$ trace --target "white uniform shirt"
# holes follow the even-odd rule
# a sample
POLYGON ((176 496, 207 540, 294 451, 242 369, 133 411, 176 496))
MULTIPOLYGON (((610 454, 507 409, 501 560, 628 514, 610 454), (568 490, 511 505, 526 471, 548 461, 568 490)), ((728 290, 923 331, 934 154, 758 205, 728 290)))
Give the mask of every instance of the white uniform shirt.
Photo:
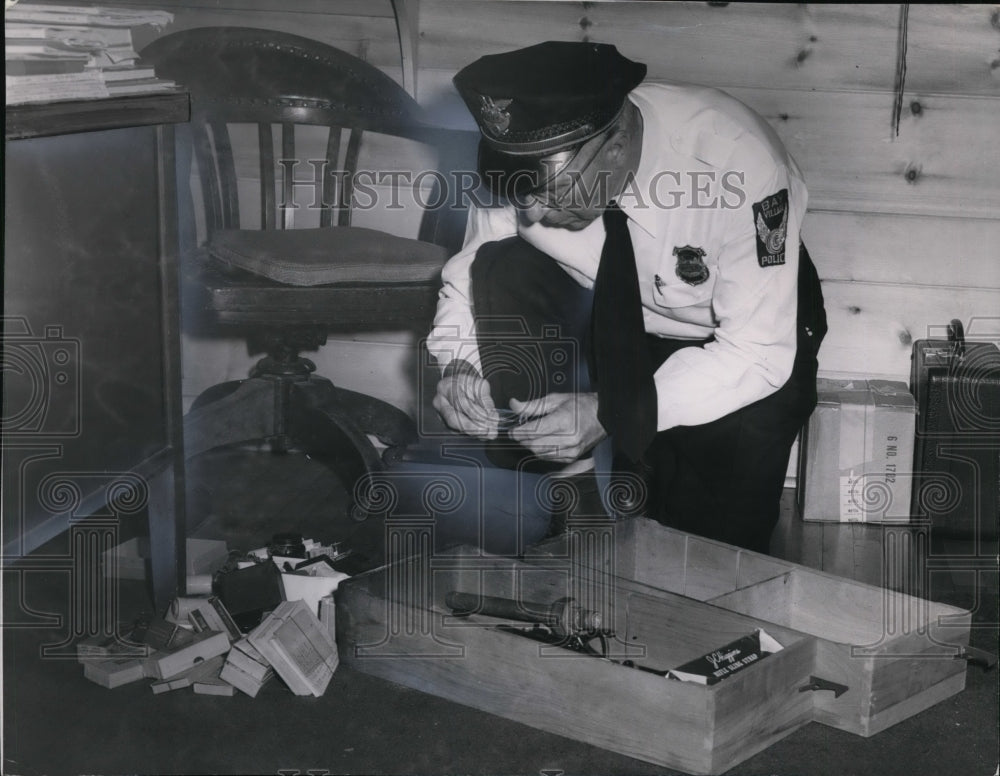
MULTIPOLYGON (((807 191, 800 171, 768 124, 743 104, 716 89, 678 84, 643 84, 629 94, 643 118, 642 151, 637 173, 616 201, 626 214, 634 247, 646 332, 667 338, 699 340, 715 336, 704 348, 684 348, 667 359, 655 373, 658 404, 657 430, 712 421, 776 392, 790 376, 796 351, 797 275, 800 224, 807 206, 807 191), (695 258, 694 270, 678 275, 679 251, 684 258, 695 258)), ((435 324, 426 344, 441 366, 458 356, 479 368, 468 271, 480 245, 517 234, 556 260, 581 286, 592 287, 605 237, 601 218, 578 232, 542 225, 520 226, 513 206, 471 210, 464 248, 445 265, 435 324)))

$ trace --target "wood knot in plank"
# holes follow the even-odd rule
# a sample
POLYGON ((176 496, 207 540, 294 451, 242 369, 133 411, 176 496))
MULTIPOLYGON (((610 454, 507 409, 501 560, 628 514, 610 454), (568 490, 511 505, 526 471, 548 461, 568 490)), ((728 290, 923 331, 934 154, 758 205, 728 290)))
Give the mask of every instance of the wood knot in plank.
POLYGON ((847 309, 849 313, 853 315, 857 315, 861 313, 861 308, 854 305, 850 305, 847 309))
POLYGON ((907 348, 911 347, 913 342, 912 335, 908 331, 904 329, 897 334, 898 338, 900 342, 903 346, 907 348))

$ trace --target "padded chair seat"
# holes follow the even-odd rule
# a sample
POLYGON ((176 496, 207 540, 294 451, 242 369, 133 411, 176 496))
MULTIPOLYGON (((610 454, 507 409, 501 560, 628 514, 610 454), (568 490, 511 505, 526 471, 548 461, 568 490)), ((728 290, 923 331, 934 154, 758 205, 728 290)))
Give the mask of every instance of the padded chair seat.
POLYGON ((344 226, 325 228, 261 231, 229 229, 216 231, 205 248, 209 256, 228 265, 280 283, 297 287, 355 283, 390 284, 437 283, 443 265, 449 256, 447 249, 436 244, 395 236, 381 231, 358 227, 344 226))

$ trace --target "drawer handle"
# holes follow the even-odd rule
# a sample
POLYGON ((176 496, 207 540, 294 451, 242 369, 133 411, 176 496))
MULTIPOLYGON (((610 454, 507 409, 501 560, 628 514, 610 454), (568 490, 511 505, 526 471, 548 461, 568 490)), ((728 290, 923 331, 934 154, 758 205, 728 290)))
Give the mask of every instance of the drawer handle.
POLYGON ((810 676, 809 683, 798 688, 799 692, 829 690, 834 692, 835 698, 839 698, 843 694, 849 690, 848 686, 836 683, 814 676, 810 676))
POLYGON ((957 659, 965 659, 971 664, 978 665, 982 667, 985 672, 991 669, 997 664, 997 657, 991 653, 981 649, 966 646, 962 648, 960 652, 954 656, 957 659))

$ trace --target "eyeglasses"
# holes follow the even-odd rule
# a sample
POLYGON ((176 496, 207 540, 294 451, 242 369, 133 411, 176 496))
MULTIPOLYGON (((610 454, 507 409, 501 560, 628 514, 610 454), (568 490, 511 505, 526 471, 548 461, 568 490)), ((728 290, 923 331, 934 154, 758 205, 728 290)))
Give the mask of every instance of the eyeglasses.
MULTIPOLYGON (((554 170, 543 181, 540 186, 525 195, 526 200, 521 206, 528 207, 535 202, 545 209, 558 210, 566 208, 568 204, 578 204, 572 202, 572 196, 580 184, 582 176, 597 158, 607 142, 614 133, 612 129, 601 136, 585 143, 574 150, 559 152, 541 160, 542 168, 554 170)), ((593 198, 593 191, 588 198, 593 198)), ((595 204, 589 202, 579 204, 595 204)))

